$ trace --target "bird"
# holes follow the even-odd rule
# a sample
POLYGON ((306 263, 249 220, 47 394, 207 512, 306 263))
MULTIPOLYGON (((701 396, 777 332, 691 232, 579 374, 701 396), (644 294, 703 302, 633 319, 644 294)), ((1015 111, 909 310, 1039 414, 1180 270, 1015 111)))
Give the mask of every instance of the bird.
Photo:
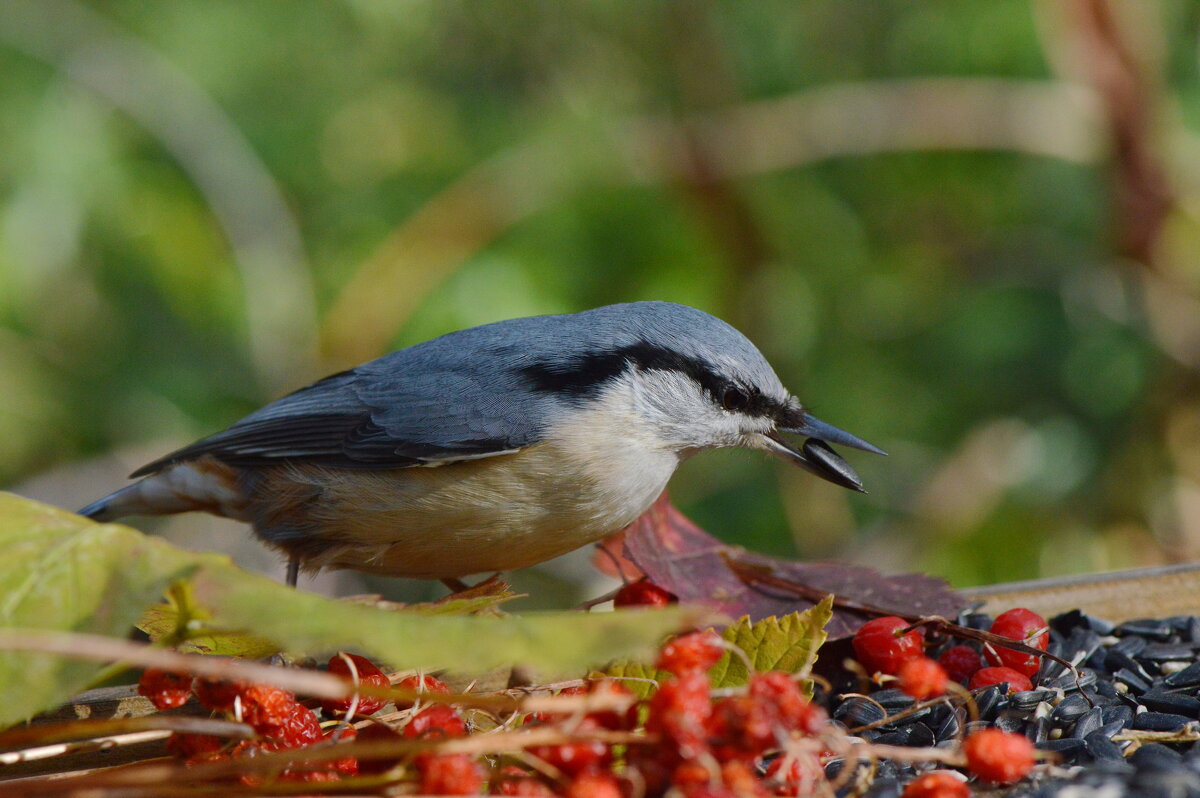
POLYGON ((97 522, 132 516, 203 511, 249 523, 258 539, 288 557, 287 581, 294 586, 301 570, 346 569, 398 577, 436 579, 460 589, 462 576, 519 569, 556 557, 625 528, 652 505, 682 461, 710 449, 738 447, 766 452, 843 487, 864 492, 860 478, 830 443, 884 455, 881 449, 812 415, 785 387, 754 343, 731 325, 691 306, 662 301, 641 301, 596 307, 582 312, 511 319, 448 333, 321 379, 262 407, 226 429, 148 463, 129 477, 136 480, 78 511, 97 522), (785 439, 785 433, 808 438, 800 448, 785 439))

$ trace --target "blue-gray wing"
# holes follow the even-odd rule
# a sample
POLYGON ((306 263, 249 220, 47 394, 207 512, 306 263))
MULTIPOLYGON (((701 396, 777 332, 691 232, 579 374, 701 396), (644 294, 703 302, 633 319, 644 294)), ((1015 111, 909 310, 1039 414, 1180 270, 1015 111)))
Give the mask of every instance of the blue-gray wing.
POLYGON ((430 352, 414 346, 325 379, 271 403, 223 431, 170 454, 136 471, 134 477, 153 473, 169 465, 209 455, 233 465, 262 466, 297 460, 341 468, 398 468, 507 454, 537 442, 547 409, 545 398, 523 389, 520 373, 497 364, 510 364, 509 353, 492 349, 469 356, 465 350, 430 352))
POLYGON ((631 364, 644 368, 678 368, 705 374, 704 359, 716 351, 734 363, 758 369, 746 379, 760 385, 779 381, 753 345, 733 328, 701 311, 672 303, 642 302, 601 307, 581 313, 516 319, 459 331, 393 353, 300 390, 257 411, 226 430, 143 467, 134 476, 151 473, 170 464, 210 454, 231 464, 272 464, 299 459, 345 468, 384 468, 434 464, 507 453, 535 443, 556 415, 578 404, 631 364))

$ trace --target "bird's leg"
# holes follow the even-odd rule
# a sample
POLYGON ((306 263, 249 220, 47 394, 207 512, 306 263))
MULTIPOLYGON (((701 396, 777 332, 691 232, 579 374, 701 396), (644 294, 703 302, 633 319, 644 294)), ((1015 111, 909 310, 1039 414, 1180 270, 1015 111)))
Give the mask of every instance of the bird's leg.
POLYGON ((297 585, 301 561, 298 555, 292 555, 289 559, 286 578, 286 582, 288 586, 295 588, 297 585))
POLYGON ((442 578, 440 581, 449 589, 454 593, 459 593, 468 590, 469 586, 461 580, 456 578, 442 578))

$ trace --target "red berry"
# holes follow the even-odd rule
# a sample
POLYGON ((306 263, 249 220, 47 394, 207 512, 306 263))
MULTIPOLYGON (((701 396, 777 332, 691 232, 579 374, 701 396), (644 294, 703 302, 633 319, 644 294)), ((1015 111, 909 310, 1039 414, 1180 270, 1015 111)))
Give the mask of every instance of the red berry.
POLYGON ((201 704, 213 710, 220 711, 232 711, 236 700, 247 686, 245 683, 198 678, 194 681, 193 688, 194 692, 201 704))
POLYGON ((733 795, 739 798, 766 798, 768 794, 765 788, 756 776, 750 765, 742 761, 734 760, 723 763, 721 770, 723 783, 733 795))
POLYGON ((414 715, 403 729, 403 736, 409 739, 446 738, 462 737, 468 733, 465 723, 457 710, 447 705, 436 704, 427 707, 414 715))
POLYGON ((685 759, 697 756, 707 749, 707 734, 706 723, 712 711, 709 680, 703 672, 691 671, 683 673, 679 677, 663 681, 656 692, 649 699, 646 726, 647 732, 659 734, 668 739, 685 759))
POLYGON ((622 798, 622 792, 616 777, 609 773, 583 773, 576 777, 567 788, 565 794, 566 798, 622 798))
POLYGON ((544 783, 533 778, 524 778, 502 781, 493 790, 491 794, 507 796, 521 796, 531 798, 554 798, 555 792, 544 783))
POLYGON ((563 688, 555 694, 559 696, 580 696, 587 695, 590 689, 588 685, 575 685, 563 688))
POLYGON ((752 760, 770 748, 778 746, 779 740, 778 731, 782 731, 781 719, 777 708, 772 704, 749 695, 724 697, 715 703, 707 723, 710 744, 717 759, 722 762, 738 759, 752 760))
POLYGON ((265 684, 251 684, 241 691, 241 710, 244 721, 253 726, 260 724, 282 724, 295 703, 295 696, 290 692, 274 686, 265 684))
POLYGON ((656 585, 643 576, 643 578, 625 585, 617 592, 613 600, 614 607, 649 606, 665 606, 679 602, 675 594, 656 585))
MULTIPOLYGON (((1017 641, 1034 648, 1045 650, 1049 641, 1048 625, 1044 618, 1028 609, 1016 608, 998 615, 989 629, 992 633, 1017 641)), ((985 657, 990 665, 1008 667, 1018 671, 1029 677, 1035 676, 1040 666, 1040 657, 990 644, 984 647, 985 657)))
MULTIPOLYGON (((583 740, 575 742, 531 747, 530 752, 567 774, 575 776, 608 764, 611 759, 611 752, 608 745, 598 740, 583 740)), ((601 728, 596 721, 585 717, 572 731, 585 736, 591 731, 595 731, 601 728)))
POLYGON ((338 781, 341 777, 336 773, 331 771, 313 770, 293 770, 289 769, 282 772, 278 778, 282 781, 314 783, 319 782, 331 782, 338 781))
POLYGON ((288 747, 303 747, 321 739, 320 725, 313 712, 296 701, 292 693, 270 685, 254 684, 246 688, 241 694, 242 710, 242 719, 254 728, 259 735, 269 741, 280 743, 288 747))
POLYGON ((779 670, 751 676, 748 686, 748 695, 775 706, 786 729, 800 731, 807 734, 819 734, 823 729, 827 718, 823 709, 812 704, 803 693, 796 681, 788 674, 779 670))
POLYGON ((597 679, 589 683, 587 693, 594 696, 608 696, 629 699, 631 703, 628 709, 622 712, 615 710, 601 710, 590 713, 588 717, 594 720, 605 729, 616 731, 631 730, 637 725, 637 705, 632 702, 633 693, 621 683, 611 679, 597 679))
MULTIPOLYGON (((281 746, 287 748, 302 747, 319 741, 322 736, 319 723, 314 713, 296 700, 293 694, 280 688, 264 684, 253 684, 240 689, 241 720, 253 727, 266 746, 281 746)), ((226 701, 225 688, 221 688, 220 701, 226 701)))
POLYGON ((312 712, 300 704, 300 710, 289 716, 277 725, 265 726, 261 728, 260 735, 264 740, 264 745, 273 746, 271 750, 305 747, 320 740, 322 735, 319 723, 312 712))
POLYGON ((178 707, 184 705, 191 695, 193 678, 187 674, 169 672, 149 667, 143 672, 138 685, 138 694, 148 698, 159 711, 178 707))
POLYGON ((826 710, 818 705, 809 702, 804 711, 795 721, 793 730, 809 735, 819 735, 826 729, 829 719, 826 710))
POLYGON ((919 701, 923 701, 944 694, 947 686, 948 677, 944 669, 935 660, 925 657, 910 660, 902 665, 898 674, 900 687, 906 693, 919 701))
POLYGON ((498 778, 493 784, 492 794, 508 796, 524 796, 528 798, 553 798, 555 793, 548 785, 521 768, 509 765, 502 768, 498 774, 498 778))
POLYGON ((970 679, 969 686, 971 690, 987 687, 995 684, 1008 683, 1008 692, 1012 693, 1031 690, 1033 685, 1024 674, 1006 667, 989 667, 978 670, 970 679))
MULTIPOLYGON (((543 711, 529 714, 524 721, 526 725, 532 725, 555 722, 556 718, 562 712, 548 711, 543 711)), ((587 686, 582 685, 563 688, 555 694, 560 697, 573 696, 582 696, 587 694, 588 690, 587 686)))
POLYGON ((964 778, 951 771, 939 770, 921 775, 913 781, 905 788, 902 798, 970 798, 970 790, 964 778))
MULTIPOLYGON (((358 731, 352 726, 334 727, 323 735, 323 741, 334 744, 356 740, 358 731)), ((343 775, 350 776, 359 775, 359 766, 357 758, 349 756, 329 762, 326 766, 343 775)))
POLYGON ((674 776, 673 771, 682 763, 678 751, 669 745, 660 745, 654 746, 631 746, 626 755, 626 770, 632 781, 645 785, 644 792, 646 796, 660 796, 672 786, 674 776))
MULTIPOLYGON (((340 677, 353 684, 362 684, 385 688, 390 686, 390 679, 374 663, 363 657, 343 652, 329 659, 328 670, 330 674, 340 677)), ((354 713, 359 716, 373 715, 387 704, 387 700, 379 697, 360 695, 354 713)), ((353 696, 339 699, 326 699, 321 703, 322 710, 331 717, 341 717, 345 715, 354 701, 353 696)))
POLYGON ((825 783, 824 771, 815 755, 806 753, 801 755, 780 755, 771 761, 766 770, 767 780, 775 786, 776 795, 803 795, 818 794, 817 785, 825 783))
POLYGON ((507 796, 523 796, 527 798, 554 798, 555 794, 553 790, 543 782, 531 777, 511 779, 500 782, 492 793, 507 796))
POLYGON ((1035 760, 1035 750, 1033 745, 1025 736, 992 728, 982 730, 967 737, 962 747, 967 760, 968 769, 982 780, 998 784, 1008 784, 1018 781, 1030 772, 1035 760))
POLYGON ((678 676, 690 671, 705 672, 720 659, 724 651, 719 637, 712 629, 687 634, 674 638, 663 647, 658 658, 657 667, 662 670, 668 671, 678 676))
POLYGON ((206 758, 213 754, 220 752, 225 746, 225 742, 220 738, 211 735, 176 732, 172 734, 166 742, 167 751, 172 754, 190 760, 200 758, 206 758))
POLYGON ((680 763, 675 769, 671 777, 672 786, 682 789, 710 784, 713 780, 714 775, 708 764, 696 759, 691 759, 680 763))
POLYGON ((855 634, 852 643, 858 660, 869 670, 895 675, 906 661, 923 656, 923 637, 918 629, 902 632, 909 624, 903 619, 892 615, 873 619, 862 625, 855 634))
POLYGON ((708 785, 698 786, 685 789, 678 791, 680 798, 742 798, 722 784, 710 784, 708 785))
MULTIPOLYGON (((232 759, 250 758, 255 757, 267 752, 260 743, 250 741, 244 741, 237 744, 230 753, 232 759)), ((255 771, 238 775, 239 782, 245 786, 258 787, 265 783, 266 777, 262 774, 255 771)))
POLYGON ((305 747, 321 740, 323 736, 319 722, 314 712, 300 704, 296 703, 292 712, 288 717, 281 730, 280 741, 289 747, 305 747))
MULTIPOLYGON (((310 763, 298 763, 279 774, 281 779, 287 781, 314 782, 327 782, 338 781, 344 776, 356 776, 359 772, 357 759, 353 757, 345 757, 341 759, 310 763)), ((353 727, 342 727, 338 740, 352 740, 356 736, 353 727)), ((335 744, 334 737, 339 732, 336 728, 322 736, 322 742, 335 744)), ((267 743, 262 746, 263 751, 281 750, 280 746, 267 743)))
MULTIPOLYGON (((399 689, 417 693, 428 693, 448 695, 452 692, 448 685, 434 677, 426 675, 405 677, 394 686, 399 689)), ((414 705, 415 701, 402 699, 395 702, 397 709, 408 709, 414 705)))
POLYGON ((696 787, 681 791, 680 798, 742 798, 730 789, 722 784, 713 784, 704 786, 696 787))
POLYGON ((418 765, 421 776, 421 793, 428 795, 471 795, 479 793, 483 780, 483 772, 474 757, 464 754, 442 754, 421 758, 418 765))
POLYGON ((952 646, 943 652, 938 661, 950 678, 959 683, 964 683, 978 670, 982 667, 982 660, 980 654, 970 646, 961 644, 952 646))

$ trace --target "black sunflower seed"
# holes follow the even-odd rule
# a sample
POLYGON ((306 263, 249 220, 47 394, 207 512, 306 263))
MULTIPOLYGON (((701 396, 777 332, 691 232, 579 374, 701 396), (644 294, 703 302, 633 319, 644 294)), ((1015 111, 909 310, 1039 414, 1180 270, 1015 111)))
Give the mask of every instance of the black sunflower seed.
POLYGON ((1135 715, 1132 722, 1132 728, 1136 730, 1155 731, 1180 731, 1193 721, 1186 716, 1149 711, 1135 715))
POLYGON ((1077 693, 1065 697, 1054 709, 1051 716, 1052 721, 1057 725, 1067 727, 1074 723, 1092 707, 1083 695, 1077 693))
POLYGON ((1101 728, 1103 724, 1103 711, 1101 707, 1096 707, 1085 712, 1076 722, 1072 736, 1082 738, 1086 737, 1093 732, 1101 728))

